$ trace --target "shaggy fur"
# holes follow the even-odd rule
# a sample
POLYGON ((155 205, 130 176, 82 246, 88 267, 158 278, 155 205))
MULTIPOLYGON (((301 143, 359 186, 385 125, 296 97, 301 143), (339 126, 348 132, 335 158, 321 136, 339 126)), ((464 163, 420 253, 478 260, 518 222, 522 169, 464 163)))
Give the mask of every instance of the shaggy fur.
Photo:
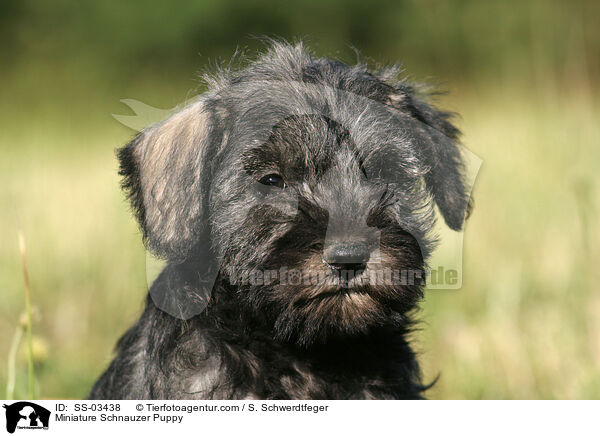
POLYGON ((412 326, 411 315, 422 297, 427 259, 433 244, 434 202, 451 229, 460 230, 469 208, 456 129, 449 121, 449 115, 430 106, 410 83, 396 80, 397 68, 369 71, 364 64, 351 66, 332 60, 312 57, 301 44, 273 43, 268 52, 241 71, 222 71, 208 79, 210 90, 163 122, 150 126, 119 152, 124 185, 139 219, 148 248, 169 263, 151 287, 141 319, 118 341, 117 356, 91 390, 90 399, 201 398, 224 399, 420 399, 426 387, 421 381, 419 366, 407 339, 412 326), (392 280, 365 280, 382 271, 401 272, 392 280), (252 276, 269 270, 272 275, 252 276))

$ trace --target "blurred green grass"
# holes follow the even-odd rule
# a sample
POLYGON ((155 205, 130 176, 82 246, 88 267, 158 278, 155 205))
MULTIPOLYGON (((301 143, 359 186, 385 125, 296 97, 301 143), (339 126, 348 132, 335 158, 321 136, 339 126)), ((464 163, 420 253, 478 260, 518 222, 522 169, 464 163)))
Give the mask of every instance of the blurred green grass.
POLYGON ((588 93, 536 100, 532 95, 488 100, 482 111, 479 101, 463 101, 466 144, 484 160, 474 189, 475 209, 466 227, 464 253, 463 289, 456 291, 429 291, 423 317, 423 361, 431 378, 441 371, 441 378, 430 394, 435 398, 600 398, 600 302, 598 261, 600 240, 598 174, 600 126, 594 121, 600 113, 588 93))
MULTIPOLYGON (((354 58, 344 45, 349 42, 381 62, 403 60, 413 77, 440 79, 451 93, 439 98, 442 107, 459 112, 465 145, 483 161, 474 189, 475 209, 467 225, 464 240, 463 288, 455 291, 428 290, 420 330, 415 335, 427 380, 441 376, 429 394, 431 398, 600 398, 600 270, 595 266, 600 256, 600 180, 597 169, 600 158, 600 110, 598 85, 600 30, 592 21, 600 5, 596 2, 501 2, 453 1, 433 9, 431 1, 381 2, 377 9, 359 1, 289 6, 288 12, 265 0, 239 8, 232 0, 218 3, 184 1, 178 8, 143 8, 139 2, 82 4, 61 0, 50 6, 34 0, 9 1, 0 13, 3 62, 0 72, 0 212, 0 350, 0 392, 5 392, 8 349, 25 304, 17 232, 24 230, 33 300, 38 395, 44 398, 83 398, 110 358, 116 339, 139 316, 146 291, 146 259, 139 231, 120 189, 114 151, 135 133, 112 120, 111 113, 130 113, 118 100, 131 97, 160 108, 170 108, 189 97, 200 85, 193 73, 217 55, 227 59, 237 44, 258 46, 247 34, 307 35, 319 54, 354 58)), ((26 359, 19 353, 16 397, 26 397, 26 359)))
MULTIPOLYGON (((461 126, 467 134, 464 144, 484 160, 474 191, 476 206, 465 233, 463 289, 456 291, 428 291, 418 343, 428 379, 440 372, 442 377, 430 393, 433 398, 600 398, 600 297, 596 264, 600 239, 598 175, 600 126, 592 121, 600 117, 600 108, 586 94, 576 94, 543 101, 525 93, 520 100, 500 95, 475 95, 447 98, 446 105, 462 112, 461 126)), ((116 339, 139 313, 145 292, 145 257, 140 236, 118 184, 114 148, 125 142, 131 133, 115 122, 111 129, 64 136, 58 128, 24 134, 12 141, 0 164, 0 203, 6 206, 0 218, 0 307, 1 351, 5 351, 23 306, 23 290, 16 230, 22 228, 26 236, 34 305, 40 316, 33 329, 47 344, 48 358, 36 368, 41 397, 77 398, 84 395, 107 362, 116 339)), ((21 359, 18 389, 24 389, 25 366, 21 359)), ((5 382, 5 365, 0 365, 0 386, 5 382)))

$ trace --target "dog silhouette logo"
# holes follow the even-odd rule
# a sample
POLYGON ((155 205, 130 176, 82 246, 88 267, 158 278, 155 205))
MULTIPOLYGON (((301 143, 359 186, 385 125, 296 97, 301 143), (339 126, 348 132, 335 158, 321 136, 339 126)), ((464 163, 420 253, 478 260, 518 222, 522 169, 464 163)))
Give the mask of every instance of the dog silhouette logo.
POLYGON ((2 405, 6 410, 6 430, 10 433, 14 433, 16 429, 48 429, 51 412, 43 407, 31 402, 22 401, 7 405, 2 405))

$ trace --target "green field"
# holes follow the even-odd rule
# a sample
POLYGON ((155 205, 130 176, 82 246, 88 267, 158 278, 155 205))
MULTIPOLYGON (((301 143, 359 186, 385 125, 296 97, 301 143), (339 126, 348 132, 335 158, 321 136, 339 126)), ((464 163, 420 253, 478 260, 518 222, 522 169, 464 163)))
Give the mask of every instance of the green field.
MULTIPOLYGON (((598 176, 600 126, 592 121, 600 117, 600 109, 586 93, 556 98, 548 101, 531 96, 517 100, 496 95, 478 96, 448 98, 446 104, 461 112, 466 145, 484 161, 474 188, 475 206, 465 231, 463 289, 451 291, 428 291, 417 341, 428 378, 442 374, 430 397, 437 398, 600 398, 600 295, 598 288, 599 199, 598 176)), ((5 356, 24 305, 23 283, 16 229, 21 228, 25 234, 33 300, 36 311, 34 330, 40 361, 36 368, 39 396, 47 398, 82 398, 108 360, 116 338, 139 315, 145 290, 145 255, 137 228, 118 185, 114 148, 127 140, 131 132, 113 120, 110 130, 80 131, 73 127, 67 134, 52 126, 6 135, 1 140, 14 145, 4 151, 0 167, 0 203, 5 206, 0 218, 0 308, 1 350, 5 356)), ((26 366, 23 351, 18 359, 17 396, 26 394, 26 366)), ((6 366, 0 363, 0 386, 5 386, 6 366)))
MULTIPOLYGON (((139 316, 146 291, 146 256, 138 229, 119 186, 114 151, 135 133, 111 118, 112 113, 129 114, 120 98, 134 98, 167 109, 191 96, 199 82, 193 78, 197 67, 206 65, 206 54, 228 58, 249 33, 313 34, 322 55, 338 49, 351 60, 344 43, 353 43, 377 60, 404 58, 411 74, 442 81, 451 94, 438 98, 442 106, 462 114, 457 122, 464 134, 464 145, 483 161, 474 189, 475 208, 465 230, 462 290, 428 290, 415 339, 427 380, 441 377, 429 394, 430 398, 519 398, 600 398, 600 189, 600 100, 597 50, 600 45, 600 33, 589 21, 596 3, 581 1, 571 14, 561 2, 533 3, 529 10, 519 2, 502 2, 485 12, 481 2, 457 2, 433 12, 415 1, 400 9, 376 16, 356 2, 337 22, 330 17, 340 13, 341 3, 302 28, 299 23, 311 21, 290 13, 283 29, 274 25, 284 12, 269 13, 272 1, 258 2, 265 19, 254 27, 240 29, 249 10, 236 11, 228 1, 213 9, 203 2, 203 28, 217 36, 219 23, 233 23, 215 44, 201 35, 178 30, 191 28, 192 11, 182 10, 161 33, 126 31, 127 19, 97 4, 105 13, 77 10, 65 21, 65 32, 42 38, 51 27, 27 28, 28 19, 45 22, 34 1, 26 1, 20 22, 0 17, 6 50, 7 68, 0 71, 0 152, 0 398, 5 396, 10 345, 24 309, 24 287, 17 232, 24 232, 32 296, 36 394, 42 398, 82 398, 108 362, 117 337, 139 316), (337 24, 327 36, 320 31, 322 22, 337 24), (204 50, 202 58, 179 59, 204 50), (392 28, 393 16, 406 27, 392 28)), ((27 363, 24 340, 16 354, 15 397, 27 396, 27 363)), ((156 26, 164 21, 159 10, 126 12, 156 26)), ((63 0, 53 20, 72 3, 63 0)))

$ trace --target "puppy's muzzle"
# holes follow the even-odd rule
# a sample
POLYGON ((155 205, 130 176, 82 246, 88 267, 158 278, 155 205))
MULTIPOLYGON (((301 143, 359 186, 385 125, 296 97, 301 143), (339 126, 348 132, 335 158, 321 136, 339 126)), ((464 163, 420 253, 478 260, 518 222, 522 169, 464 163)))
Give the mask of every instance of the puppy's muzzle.
POLYGON ((323 255, 323 262, 330 268, 337 271, 342 270, 364 271, 366 265, 370 258, 370 251, 367 245, 361 242, 341 242, 333 244, 324 250, 323 255))

